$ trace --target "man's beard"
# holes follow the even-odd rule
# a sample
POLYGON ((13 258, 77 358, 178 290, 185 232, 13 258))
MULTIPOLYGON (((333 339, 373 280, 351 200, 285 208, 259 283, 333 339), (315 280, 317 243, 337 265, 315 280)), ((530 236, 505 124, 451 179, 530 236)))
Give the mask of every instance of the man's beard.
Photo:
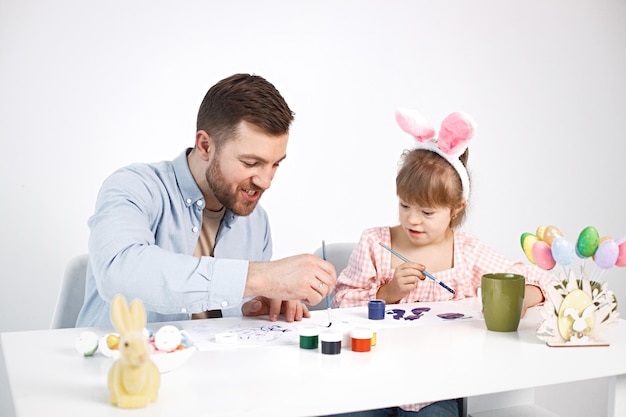
POLYGON ((253 202, 240 198, 239 195, 242 189, 257 191, 262 193, 261 189, 250 182, 242 187, 238 186, 234 193, 230 190, 227 182, 222 174, 218 156, 217 155, 207 170, 205 175, 209 186, 217 200, 227 209, 239 216, 247 216, 253 211, 259 199, 253 202))

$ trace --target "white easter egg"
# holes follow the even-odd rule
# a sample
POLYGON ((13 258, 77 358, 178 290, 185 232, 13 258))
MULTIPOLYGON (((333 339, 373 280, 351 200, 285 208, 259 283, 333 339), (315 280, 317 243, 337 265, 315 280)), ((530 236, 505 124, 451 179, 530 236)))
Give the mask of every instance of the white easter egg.
POLYGON ((91 356, 97 351, 99 344, 99 339, 98 335, 94 332, 90 331, 85 331, 80 334, 75 343, 75 346, 78 352, 85 356, 91 356))
POLYGON ((180 330, 176 327, 172 325, 165 325, 159 329, 155 335, 154 342, 156 349, 167 352, 172 352, 180 345, 182 340, 182 336, 180 330))

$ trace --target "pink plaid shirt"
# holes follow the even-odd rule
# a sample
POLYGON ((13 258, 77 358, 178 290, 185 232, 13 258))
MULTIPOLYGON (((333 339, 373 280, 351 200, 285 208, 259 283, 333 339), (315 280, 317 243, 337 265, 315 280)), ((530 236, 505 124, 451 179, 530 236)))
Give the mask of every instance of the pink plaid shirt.
MULTIPOLYGON (((545 296, 544 286, 552 279, 552 275, 534 265, 528 265, 518 261, 510 261, 490 248, 480 243, 479 239, 465 232, 454 231, 454 266, 450 269, 442 271, 430 271, 443 282, 456 291, 454 295, 430 279, 419 280, 416 288, 398 302, 401 303, 455 300, 476 296, 483 274, 495 272, 509 272, 526 276, 526 283, 539 287, 545 296)), ((391 248, 390 227, 378 227, 365 230, 350 257, 348 266, 339 274, 332 303, 332 307, 350 307, 366 305, 369 300, 375 299, 379 288, 392 280, 395 271, 391 268, 391 256, 395 256, 381 246, 379 241, 391 248)), ((419 403, 400 406, 405 410, 416 411, 431 403, 419 403)))

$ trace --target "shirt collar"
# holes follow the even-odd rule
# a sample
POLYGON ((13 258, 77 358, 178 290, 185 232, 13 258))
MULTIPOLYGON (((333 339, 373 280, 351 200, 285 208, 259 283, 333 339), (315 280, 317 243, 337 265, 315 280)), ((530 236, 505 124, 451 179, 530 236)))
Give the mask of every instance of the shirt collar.
POLYGON ((180 192, 187 207, 192 205, 201 200, 204 205, 204 198, 190 171, 187 159, 187 155, 192 150, 189 148, 184 151, 176 158, 173 161, 173 167, 180 192))
MULTIPOLYGON (((188 148, 173 160, 173 168, 178 184, 179 189, 186 205, 188 207, 201 200, 205 204, 204 198, 189 168, 187 157, 192 148, 188 148)), ((223 220, 229 228, 237 219, 239 217, 227 209, 224 214, 223 220)))

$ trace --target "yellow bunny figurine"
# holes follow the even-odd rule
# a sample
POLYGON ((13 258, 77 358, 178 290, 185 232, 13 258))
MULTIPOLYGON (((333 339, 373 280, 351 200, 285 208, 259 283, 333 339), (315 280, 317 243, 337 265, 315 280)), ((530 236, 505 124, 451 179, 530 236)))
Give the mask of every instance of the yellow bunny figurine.
POLYGON ((108 384, 111 403, 122 408, 138 408, 145 407, 148 403, 156 400, 160 382, 160 374, 156 365, 150 357, 150 351, 147 336, 143 333, 146 325, 146 313, 142 303, 138 298, 132 301, 129 308, 125 298, 119 294, 114 297, 111 308, 111 319, 115 328, 120 335, 120 341, 119 346, 120 356, 112 365, 108 374, 108 384))

